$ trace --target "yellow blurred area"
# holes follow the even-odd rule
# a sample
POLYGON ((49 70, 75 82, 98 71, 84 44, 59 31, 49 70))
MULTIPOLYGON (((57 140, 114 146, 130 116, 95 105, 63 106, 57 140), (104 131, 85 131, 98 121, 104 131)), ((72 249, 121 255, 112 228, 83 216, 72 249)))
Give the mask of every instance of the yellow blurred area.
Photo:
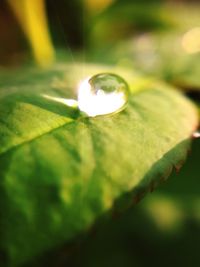
POLYGON ((116 0, 84 0, 85 5, 87 9, 91 12, 99 12, 106 8, 107 7, 115 1, 116 0))
POLYGON ((47 18, 46 17, 45 4, 44 0, 7 0, 12 9, 16 16, 26 36, 29 41, 36 61, 40 66, 45 67, 50 65, 54 58, 54 51, 53 47, 48 30, 47 18))
POLYGON ((182 39, 182 46, 185 51, 190 54, 191 54, 195 53, 200 52, 200 27, 197 27, 193 28, 184 34, 183 38, 182 39))
POLYGON ((182 221, 183 217, 182 209, 181 208, 178 202, 173 201, 171 198, 166 197, 162 195, 158 195, 153 197, 149 198, 149 200, 146 204, 145 208, 147 213, 153 220, 157 226, 161 231, 172 231, 180 228, 180 225, 182 221))

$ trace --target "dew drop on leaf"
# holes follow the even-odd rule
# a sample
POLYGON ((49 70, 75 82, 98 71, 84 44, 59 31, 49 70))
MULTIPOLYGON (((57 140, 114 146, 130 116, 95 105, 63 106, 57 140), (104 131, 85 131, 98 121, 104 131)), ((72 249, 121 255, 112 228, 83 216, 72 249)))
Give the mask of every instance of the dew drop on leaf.
POLYGON ((80 110, 89 116, 94 117, 100 115, 104 115, 118 112, 123 110, 128 102, 129 94, 129 89, 128 85, 124 79, 119 76, 115 74, 107 73, 102 73, 93 76, 87 79, 80 83, 78 90, 78 106, 80 110))

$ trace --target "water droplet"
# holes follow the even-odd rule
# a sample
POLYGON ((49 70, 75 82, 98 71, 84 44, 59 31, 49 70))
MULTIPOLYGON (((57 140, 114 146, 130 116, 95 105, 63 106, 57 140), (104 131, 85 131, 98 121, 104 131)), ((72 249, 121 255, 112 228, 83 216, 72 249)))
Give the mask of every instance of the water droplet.
POLYGON ((102 73, 91 77, 83 81, 80 85, 78 91, 78 106, 81 111, 85 113, 89 116, 94 117, 100 115, 104 115, 118 112, 124 109, 128 101, 129 92, 129 88, 125 80, 119 76, 114 74, 108 73, 102 73))

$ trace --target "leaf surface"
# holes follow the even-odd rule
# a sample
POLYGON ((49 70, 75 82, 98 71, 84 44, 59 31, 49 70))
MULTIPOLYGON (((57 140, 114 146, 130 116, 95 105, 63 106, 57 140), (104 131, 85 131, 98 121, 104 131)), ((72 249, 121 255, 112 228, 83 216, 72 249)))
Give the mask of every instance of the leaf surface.
POLYGON ((96 219, 113 208, 121 210, 128 206, 133 200, 137 202, 145 192, 152 189, 169 174, 173 166, 179 166, 185 158, 190 141, 190 136, 197 126, 198 120, 196 109, 193 104, 178 92, 160 82, 154 82, 127 71, 114 68, 92 66, 88 65, 72 66, 55 66, 52 70, 41 71, 29 70, 16 76, 10 76, 6 73, 2 74, 0 94, 0 215, 1 231, 0 249, 6 256, 8 266, 17 266, 64 242, 73 238, 90 227, 96 219), (75 111, 68 108, 63 104, 45 98, 44 95, 66 98, 76 97, 75 90, 83 77, 106 71, 113 72, 125 78, 129 84, 132 92, 126 109, 120 113, 92 118, 80 117, 75 111))

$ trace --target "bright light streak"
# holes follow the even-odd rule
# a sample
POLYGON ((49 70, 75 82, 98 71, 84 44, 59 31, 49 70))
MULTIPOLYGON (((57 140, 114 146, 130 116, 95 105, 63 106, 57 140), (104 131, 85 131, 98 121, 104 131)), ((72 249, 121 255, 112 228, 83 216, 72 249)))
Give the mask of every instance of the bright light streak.
POLYGON ((78 105, 77 100, 72 99, 68 99, 59 97, 55 97, 44 94, 42 96, 47 99, 57 102, 58 102, 70 107, 77 108, 78 105))

